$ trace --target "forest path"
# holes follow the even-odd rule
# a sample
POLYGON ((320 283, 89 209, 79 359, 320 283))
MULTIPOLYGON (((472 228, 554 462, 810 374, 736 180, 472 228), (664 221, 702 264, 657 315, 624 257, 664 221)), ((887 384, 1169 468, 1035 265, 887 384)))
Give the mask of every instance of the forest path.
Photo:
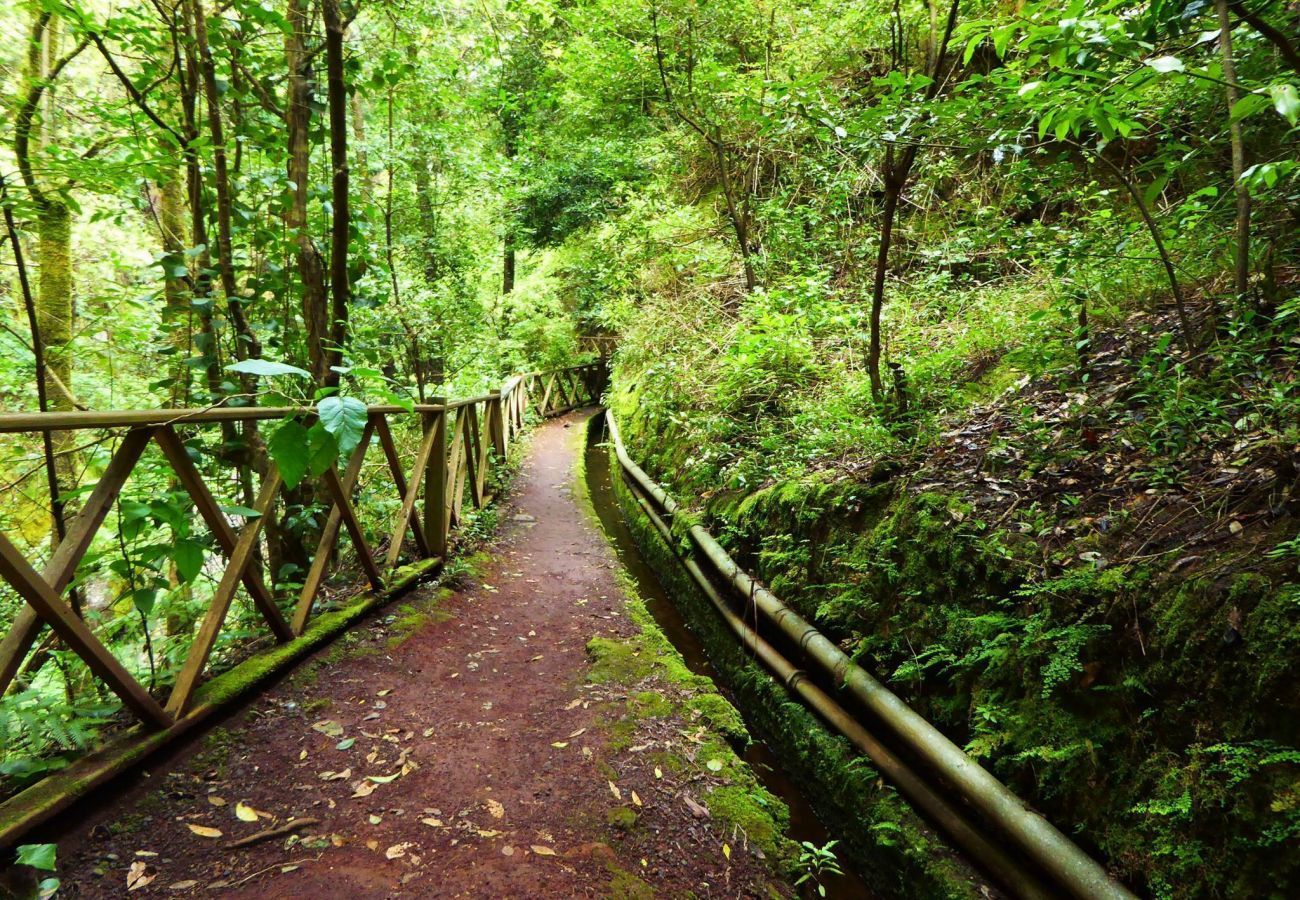
MULTIPOLYGON (((479 573, 457 590, 424 588, 407 607, 386 609, 343 639, 344 652, 327 650, 212 733, 143 778, 115 805, 86 818, 59 840, 64 896, 122 897, 134 874, 149 881, 136 894, 260 897, 517 896, 640 896, 648 885, 665 896, 745 895, 767 879, 763 863, 744 851, 724 858, 715 824, 693 817, 672 771, 657 776, 649 754, 623 740, 613 750, 607 735, 628 715, 625 686, 589 684, 588 640, 594 636, 627 637, 640 631, 625 611, 616 555, 585 506, 575 475, 589 412, 578 412, 539 427, 511 496, 502 503, 502 527, 479 573), (230 850, 228 843, 293 818, 318 819, 295 836, 230 850), (643 802, 632 830, 619 817, 634 789, 643 802), (239 803, 270 816, 246 823, 235 814, 239 803), (195 832, 191 826, 222 831, 220 838, 195 832)), ((669 719, 652 725, 659 735, 684 733, 699 726, 669 719)))

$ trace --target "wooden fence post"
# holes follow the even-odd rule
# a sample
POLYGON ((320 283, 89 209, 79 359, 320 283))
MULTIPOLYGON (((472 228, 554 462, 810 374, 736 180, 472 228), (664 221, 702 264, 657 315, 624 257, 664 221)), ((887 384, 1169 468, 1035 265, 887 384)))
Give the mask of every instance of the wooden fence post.
POLYGON ((507 451, 503 412, 502 407, 502 399, 500 391, 493 391, 487 403, 487 412, 488 426, 491 443, 499 463, 504 461, 507 451))
POLYGON ((433 415, 433 420, 430 426, 434 431, 433 444, 424 475, 425 481, 424 514, 424 535, 430 556, 445 559, 447 552, 448 530, 447 502, 448 482, 447 411, 445 398, 433 398, 431 402, 445 406, 442 411, 433 415))

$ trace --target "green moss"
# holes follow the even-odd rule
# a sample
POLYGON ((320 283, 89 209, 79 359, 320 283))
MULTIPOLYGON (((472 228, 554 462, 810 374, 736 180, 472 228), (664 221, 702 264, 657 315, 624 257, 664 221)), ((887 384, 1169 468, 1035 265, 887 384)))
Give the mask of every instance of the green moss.
POLYGON ((631 807, 621 806, 610 809, 606 814, 606 823, 617 830, 625 832, 629 832, 635 828, 638 818, 637 813, 631 807))
POLYGON ((587 649, 593 663, 588 674, 588 680, 594 683, 635 683, 649 676, 655 666, 655 660, 643 652, 643 648, 636 643, 599 637, 588 640, 587 649))
POLYGON ((654 890, 645 882, 635 875, 618 867, 612 863, 608 863, 606 867, 611 876, 607 896, 612 900, 652 900, 656 896, 654 890))
MULTIPOLYGON (((789 871, 798 849, 786 836, 789 814, 783 802, 766 791, 746 763, 738 757, 733 745, 744 748, 751 738, 738 711, 719 692, 711 679, 693 674, 679 653, 656 624, 628 573, 620 569, 618 575, 628 614, 640 632, 626 639, 594 638, 587 645, 593 662, 588 678, 595 683, 614 683, 634 688, 654 678, 657 689, 632 691, 621 708, 611 705, 612 717, 603 724, 612 751, 622 749, 635 739, 638 723, 644 719, 677 717, 684 722, 704 724, 703 735, 694 749, 693 761, 674 753, 660 752, 651 759, 668 773, 726 782, 709 796, 717 795, 717 809, 709 808, 723 834, 737 827, 763 852, 775 867, 789 871)), ((627 831, 635 824, 636 812, 627 806, 611 810, 609 824, 627 831)), ((594 523, 600 526, 586 490, 586 478, 580 478, 578 493, 594 523)))
POLYGON ((628 711, 634 716, 641 718, 663 718, 672 714, 675 706, 666 698, 660 694, 650 691, 643 691, 635 694, 627 700, 628 711))
MULTIPOLYGON (((744 650, 637 507, 618 477, 614 489, 640 548, 668 586, 693 631, 700 637, 712 662, 746 713, 745 723, 762 735, 788 768, 833 834, 841 841, 837 850, 882 897, 960 898, 980 896, 980 883, 925 827, 919 817, 884 784, 876 770, 841 737, 828 731, 814 714, 797 702, 744 650)), ((774 835, 781 842, 788 811, 755 783, 739 782, 718 787, 702 799, 718 819, 735 823, 756 841, 774 835)), ((715 757, 723 761, 722 777, 749 770, 732 762, 734 755, 722 739, 697 751, 698 766, 715 757)), ((725 700, 711 710, 706 700, 701 712, 723 723, 740 714, 725 700)), ((663 753, 661 766, 690 766, 663 753)), ((718 731, 735 732, 735 721, 718 731)))
POLYGON ((700 693, 690 698, 686 703, 687 708, 701 717, 713 730, 723 735, 730 741, 743 747, 749 743, 750 736, 742 716, 733 704, 720 694, 714 693, 700 693))
POLYGON ((704 804, 709 810, 713 817, 731 826, 723 829, 724 833, 731 833, 733 827, 743 833, 751 844, 757 845, 767 854, 777 852, 779 842, 789 825, 788 812, 778 800, 765 790, 751 786, 725 786, 713 789, 703 799, 704 804))
POLYGON ((332 701, 327 698, 313 698, 305 701, 302 705, 302 709, 305 714, 310 715, 321 712, 331 706, 332 701))

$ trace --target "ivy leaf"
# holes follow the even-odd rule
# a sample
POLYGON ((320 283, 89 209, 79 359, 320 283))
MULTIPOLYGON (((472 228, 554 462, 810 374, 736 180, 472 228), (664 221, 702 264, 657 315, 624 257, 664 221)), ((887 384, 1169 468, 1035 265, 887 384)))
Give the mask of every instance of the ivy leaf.
POLYGON ((1185 71, 1185 65, 1179 58, 1167 55, 1145 60, 1145 64, 1160 73, 1181 72, 1185 71))
POLYGON ((1294 85, 1287 83, 1270 85, 1269 93, 1272 98, 1275 110, 1294 127, 1300 120, 1300 95, 1294 85))
POLYGON ((318 404, 318 414, 325 429, 337 439, 339 455, 345 456, 351 452, 360 441, 368 417, 367 406, 361 401, 353 397, 330 396, 324 399, 318 404))
POLYGON ((310 373, 298 367, 274 361, 254 358, 239 361, 225 366, 225 370, 239 373, 265 377, 292 375, 302 377, 310 377, 310 373))
POLYGON ((31 844, 17 846, 17 863, 46 871, 56 871, 56 861, 57 845, 53 843, 31 844))
POLYGON ((182 582, 192 582, 201 571, 204 560, 204 551, 201 545, 191 540, 182 540, 175 543, 172 552, 172 558, 176 566, 177 573, 182 582))
POLYGON ((267 450, 278 467, 286 488, 293 489, 299 484, 309 468, 310 456, 310 442, 308 430, 296 419, 286 419, 275 431, 268 442, 267 450))

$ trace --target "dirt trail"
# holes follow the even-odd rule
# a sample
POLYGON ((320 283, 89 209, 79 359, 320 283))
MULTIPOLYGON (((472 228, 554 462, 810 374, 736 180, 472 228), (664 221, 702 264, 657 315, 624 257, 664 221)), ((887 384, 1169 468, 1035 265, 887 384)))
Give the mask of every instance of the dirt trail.
MULTIPOLYGON (((502 528, 480 573, 457 591, 425 589, 402 620, 390 608, 356 629, 347 654, 328 650, 309 668, 264 694, 208 738, 152 771, 110 808, 91 815, 59 839, 63 896, 123 897, 133 872, 148 881, 137 895, 342 898, 403 896, 548 897, 648 895, 753 896, 773 882, 760 855, 684 799, 703 788, 699 774, 658 772, 643 747, 609 739, 628 695, 626 686, 590 684, 587 641, 594 636, 625 637, 639 632, 624 608, 614 553, 573 494, 584 414, 575 414, 538 429, 513 495, 502 507, 502 528), (227 843, 293 818, 314 817, 319 823, 249 848, 229 849, 227 843), (235 814, 239 803, 268 815, 247 823, 235 814), (190 826, 221 830, 220 839, 195 833, 190 826), (402 641, 402 625, 420 624, 402 641)), ((675 712, 650 724, 661 737, 698 729, 698 722, 674 721, 675 712)))

